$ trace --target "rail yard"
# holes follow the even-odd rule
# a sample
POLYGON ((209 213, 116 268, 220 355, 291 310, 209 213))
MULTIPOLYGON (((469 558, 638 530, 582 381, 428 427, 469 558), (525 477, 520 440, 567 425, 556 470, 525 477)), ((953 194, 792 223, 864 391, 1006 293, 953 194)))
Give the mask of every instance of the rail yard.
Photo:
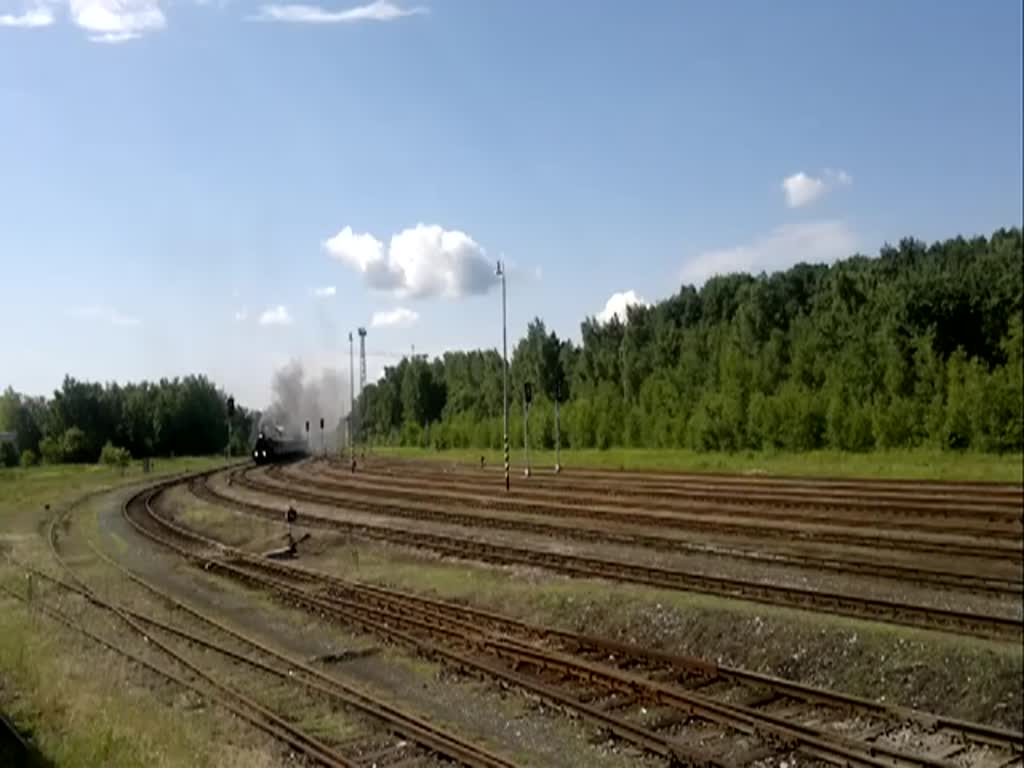
POLYGON ((842 667, 858 664, 831 639, 936 649, 939 656, 961 646, 1003 657, 1019 652, 1022 636, 1022 489, 1007 485, 569 470, 517 480, 507 494, 499 471, 464 465, 370 457, 356 464, 317 457, 284 464, 246 464, 187 474, 82 501, 51 515, 43 537, 46 550, 8 555, 28 587, 2 586, 0 600, 28 602, 40 616, 104 648, 153 680, 221 709, 280 749, 285 764, 348 766, 674 765, 1010 766, 1024 766, 1020 692, 970 711, 953 700, 916 707, 907 681, 844 691, 842 667), (698 624, 714 614, 749 636, 727 649, 698 624), (674 614, 679 624, 628 620, 641 605, 674 614), (778 644, 784 667, 758 660, 762 642, 778 644), (571 605, 589 595, 610 599, 581 615, 571 605), (529 612, 530 601, 559 607, 529 612), (813 635, 832 645, 807 645, 813 635))

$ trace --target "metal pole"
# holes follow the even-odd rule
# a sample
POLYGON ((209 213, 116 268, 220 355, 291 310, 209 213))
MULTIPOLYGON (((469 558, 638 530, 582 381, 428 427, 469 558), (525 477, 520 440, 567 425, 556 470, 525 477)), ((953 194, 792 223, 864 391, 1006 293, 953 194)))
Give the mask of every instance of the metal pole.
POLYGON ((348 335, 350 343, 350 397, 349 426, 349 439, 350 457, 354 457, 354 443, 355 421, 354 401, 355 395, 354 370, 354 356, 353 335, 350 331, 348 335))
POLYGON ((507 332, 506 307, 506 277, 503 262, 497 261, 497 274, 501 277, 502 293, 502 340, 503 378, 503 416, 504 438, 504 471, 506 492, 510 491, 510 460, 509 427, 508 388, 507 332))
POLYGON ((525 469, 524 474, 526 477, 530 477, 530 468, 528 442, 528 420, 529 404, 524 398, 524 445, 525 469))
POLYGON ((560 426, 559 403, 558 397, 555 398, 555 429, 556 451, 556 457, 555 470, 556 474, 560 472, 560 426))

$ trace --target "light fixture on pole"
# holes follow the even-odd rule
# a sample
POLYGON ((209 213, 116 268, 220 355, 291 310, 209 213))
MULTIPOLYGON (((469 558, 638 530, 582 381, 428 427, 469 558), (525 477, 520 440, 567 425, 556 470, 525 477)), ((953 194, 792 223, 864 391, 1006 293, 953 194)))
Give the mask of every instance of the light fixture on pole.
POLYGON ((499 260, 496 266, 496 275, 501 278, 502 296, 502 351, 503 373, 503 417, 504 439, 504 471, 506 492, 510 491, 510 465, 509 432, 508 389, 507 331, 506 310, 506 277, 504 264, 499 260))

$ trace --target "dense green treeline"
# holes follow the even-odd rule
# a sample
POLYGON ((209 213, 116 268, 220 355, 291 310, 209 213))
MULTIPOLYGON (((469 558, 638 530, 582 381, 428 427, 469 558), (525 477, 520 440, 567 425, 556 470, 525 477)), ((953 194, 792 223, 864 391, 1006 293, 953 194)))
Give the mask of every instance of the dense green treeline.
MULTIPOLYGON (((581 346, 550 334, 538 318, 515 347, 510 363, 511 437, 514 446, 523 444, 523 383, 530 382, 535 392, 529 420, 529 443, 538 448, 554 444, 554 399, 561 398, 561 445, 578 448, 625 446, 711 450, 832 448, 853 451, 924 446, 997 452, 1024 448, 1022 384, 1022 302, 1024 285, 1021 229, 1016 228, 969 240, 958 238, 930 245, 909 239, 882 249, 877 258, 855 256, 830 266, 801 264, 773 275, 734 274, 710 279, 699 291, 690 286, 652 307, 629 307, 627 322, 584 320, 581 346)), ((502 438, 502 362, 497 351, 449 352, 439 359, 405 358, 364 391, 356 408, 363 437, 378 441, 436 447, 500 447, 502 438)))
MULTIPOLYGON (((136 457, 213 454, 223 452, 227 444, 229 412, 232 430, 232 453, 239 455, 246 453, 259 414, 234 405, 234 401, 203 376, 189 376, 185 378, 123 385, 83 382, 67 376, 51 399, 22 395, 9 388, 0 396, 0 431, 14 431, 17 435, 17 443, 0 446, 0 464, 31 463, 41 460, 51 463, 97 461, 107 444, 124 449, 136 457)), ((108 449, 106 456, 124 457, 108 449)))

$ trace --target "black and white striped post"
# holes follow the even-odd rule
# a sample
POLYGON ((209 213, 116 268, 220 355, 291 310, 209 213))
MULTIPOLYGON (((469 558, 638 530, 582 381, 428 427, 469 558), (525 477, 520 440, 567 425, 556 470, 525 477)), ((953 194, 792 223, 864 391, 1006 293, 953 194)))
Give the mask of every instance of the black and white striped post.
POLYGON ((496 267, 496 275, 501 278, 502 296, 502 349, 503 371, 503 417, 504 439, 504 465, 505 487, 507 493, 510 489, 510 460, 509 435, 508 386, 507 333, 506 310, 506 280, 504 264, 499 260, 496 267))

